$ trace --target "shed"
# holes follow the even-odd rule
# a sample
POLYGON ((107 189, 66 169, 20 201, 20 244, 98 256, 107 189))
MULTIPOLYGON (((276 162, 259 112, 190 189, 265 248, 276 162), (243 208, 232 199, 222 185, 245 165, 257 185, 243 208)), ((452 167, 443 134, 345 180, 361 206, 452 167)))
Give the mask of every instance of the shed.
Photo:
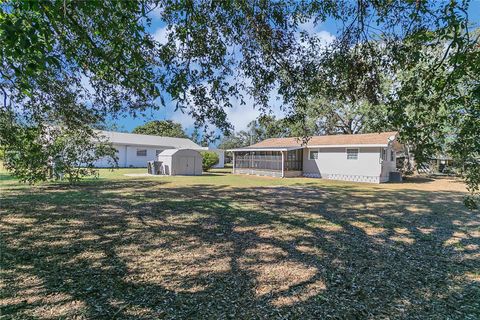
POLYGON ((158 155, 157 160, 162 162, 162 168, 163 174, 168 175, 202 175, 202 158, 201 154, 197 151, 192 149, 167 149, 162 152, 158 155))

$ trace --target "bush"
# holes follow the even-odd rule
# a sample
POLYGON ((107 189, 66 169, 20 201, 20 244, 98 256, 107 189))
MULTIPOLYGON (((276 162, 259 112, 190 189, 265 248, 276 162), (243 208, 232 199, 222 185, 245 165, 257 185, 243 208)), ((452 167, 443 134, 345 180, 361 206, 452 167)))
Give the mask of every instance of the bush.
POLYGON ((217 154, 218 153, 207 151, 203 152, 201 152, 202 158, 202 165, 203 171, 207 171, 210 169, 219 162, 219 158, 217 154))

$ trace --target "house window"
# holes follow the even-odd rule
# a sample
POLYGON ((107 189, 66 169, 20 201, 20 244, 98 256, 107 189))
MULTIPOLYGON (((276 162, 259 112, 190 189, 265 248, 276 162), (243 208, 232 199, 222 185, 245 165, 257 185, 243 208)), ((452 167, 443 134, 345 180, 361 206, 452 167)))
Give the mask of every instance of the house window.
POLYGON ((136 155, 140 157, 144 157, 147 156, 147 150, 145 149, 137 149, 136 154, 136 155))
POLYGON ((165 150, 156 150, 156 156, 157 156, 162 152, 165 150))
POLYGON ((318 151, 311 150, 309 153, 309 158, 310 160, 314 160, 318 159, 318 151))
POLYGON ((390 159, 391 161, 395 161, 395 153, 393 149, 391 150, 390 151, 390 159))
POLYGON ((357 160, 358 158, 358 149, 348 149, 346 150, 347 154, 347 159, 350 160, 357 160))

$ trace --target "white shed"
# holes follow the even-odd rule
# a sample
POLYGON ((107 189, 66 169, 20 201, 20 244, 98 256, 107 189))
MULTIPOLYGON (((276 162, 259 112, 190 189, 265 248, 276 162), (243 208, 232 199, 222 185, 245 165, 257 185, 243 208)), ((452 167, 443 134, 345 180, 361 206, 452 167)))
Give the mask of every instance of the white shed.
POLYGON ((158 155, 157 160, 162 162, 163 173, 166 175, 202 175, 202 156, 198 151, 190 149, 167 149, 162 152, 158 155))

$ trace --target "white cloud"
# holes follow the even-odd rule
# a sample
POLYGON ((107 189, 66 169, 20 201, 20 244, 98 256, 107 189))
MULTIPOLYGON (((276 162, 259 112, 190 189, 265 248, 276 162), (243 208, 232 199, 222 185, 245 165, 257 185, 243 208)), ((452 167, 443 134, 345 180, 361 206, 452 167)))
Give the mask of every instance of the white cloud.
POLYGON ((332 43, 336 38, 334 35, 327 31, 321 29, 321 24, 316 24, 312 18, 311 20, 299 25, 299 29, 300 33, 302 31, 306 32, 309 36, 317 38, 321 43, 322 45, 326 46, 332 43))
POLYGON ((153 38, 157 41, 162 44, 166 44, 168 41, 168 36, 170 32, 167 27, 167 26, 159 28, 153 33, 153 38))
POLYGON ((150 12, 149 14, 152 19, 158 19, 162 18, 163 10, 163 9, 159 4, 155 9, 150 12))
MULTIPOLYGON (((256 109, 251 105, 235 105, 231 108, 226 108, 225 111, 226 112, 228 121, 233 125, 235 131, 245 130, 250 122, 257 119, 261 114, 260 110, 256 109)), ((178 110, 171 113, 170 120, 181 123, 183 127, 188 129, 193 128, 194 124, 194 119, 185 111, 178 110)), ((276 116, 277 118, 281 118, 285 116, 284 112, 280 108, 279 106, 274 106, 271 110, 272 115, 276 116)))

